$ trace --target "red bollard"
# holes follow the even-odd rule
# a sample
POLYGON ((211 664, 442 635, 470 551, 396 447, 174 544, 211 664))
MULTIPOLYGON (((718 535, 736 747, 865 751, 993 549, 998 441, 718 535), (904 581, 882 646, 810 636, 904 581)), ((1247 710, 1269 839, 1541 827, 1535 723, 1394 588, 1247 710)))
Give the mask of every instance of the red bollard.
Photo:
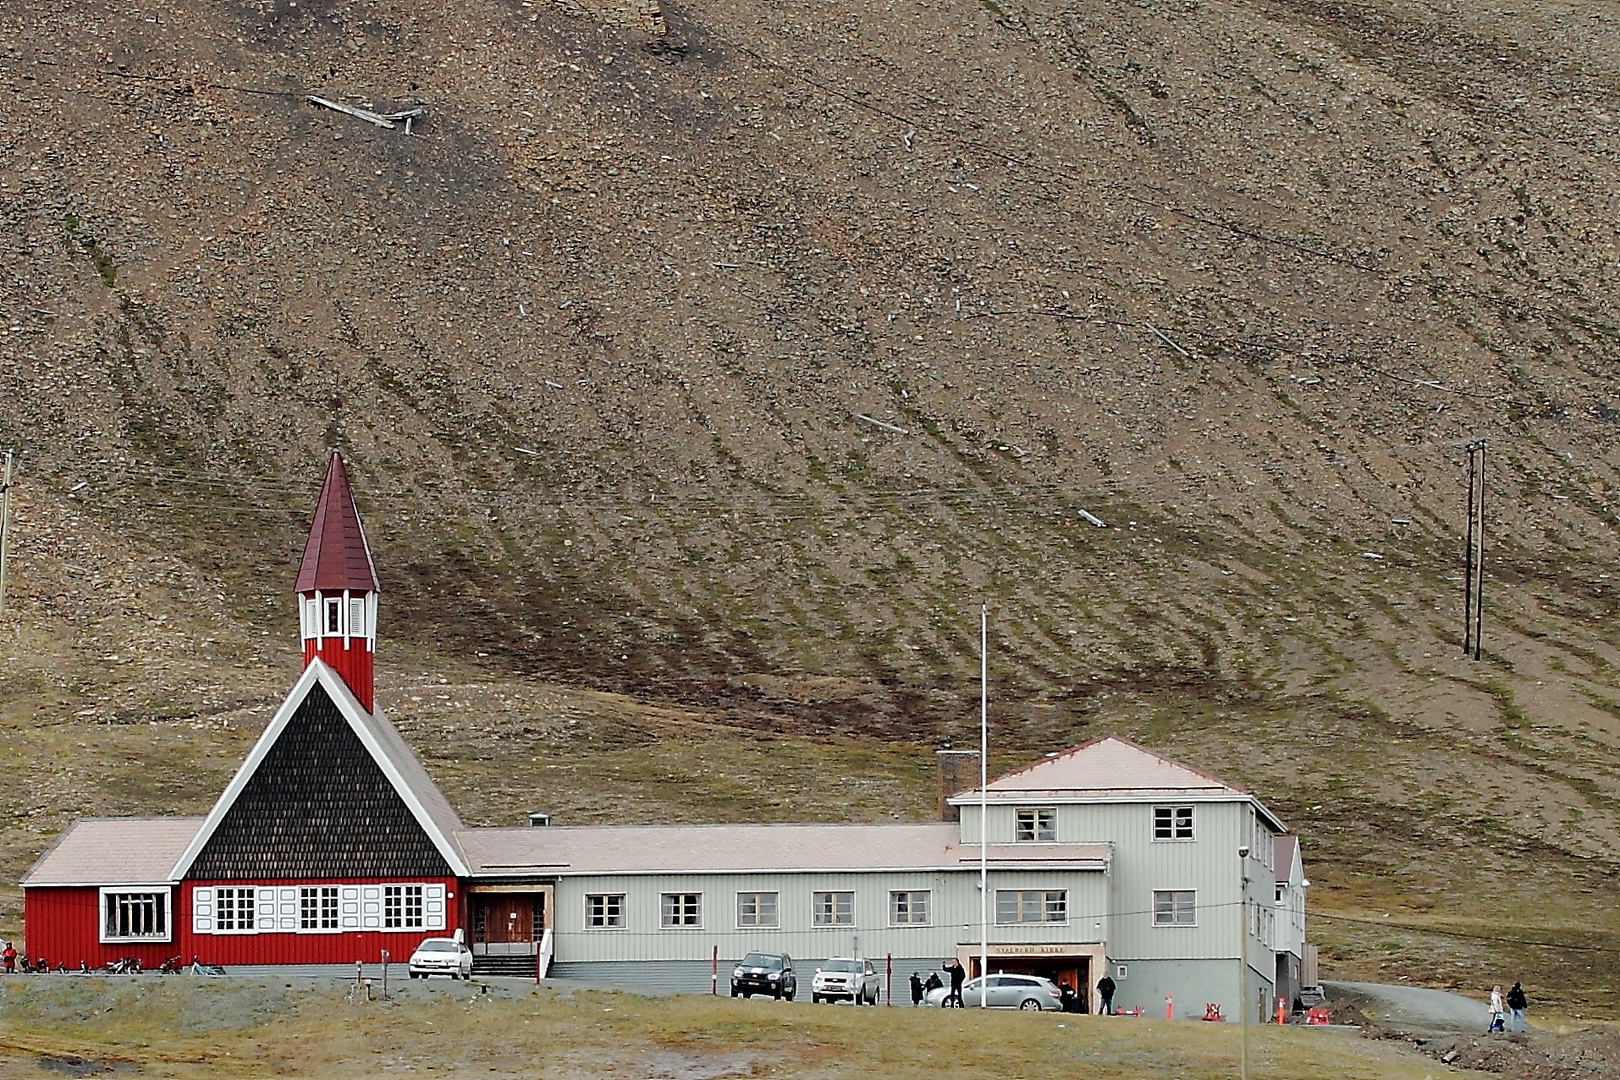
POLYGON ((885 1004, 888 1006, 893 1006, 893 972, 892 953, 886 955, 886 1000, 885 1004))
POLYGON ((1165 1015, 1166 1020, 1173 1020, 1173 996, 1167 995, 1165 999, 1166 1006, 1165 1015))
POLYGON ((717 996, 718 990, 718 946, 714 945, 713 952, 711 978, 711 996, 717 996))
POLYGON ((1276 1023, 1280 1026, 1286 1025, 1286 1000, 1280 996, 1277 1000, 1276 1023))

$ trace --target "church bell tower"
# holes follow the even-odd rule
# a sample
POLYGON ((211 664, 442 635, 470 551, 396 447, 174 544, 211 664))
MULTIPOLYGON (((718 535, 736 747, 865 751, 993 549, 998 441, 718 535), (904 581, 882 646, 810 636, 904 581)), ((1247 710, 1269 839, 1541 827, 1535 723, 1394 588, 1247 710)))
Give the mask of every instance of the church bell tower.
POLYGON ((374 655, 379 587, 374 566, 340 453, 333 450, 296 581, 305 666, 318 657, 342 678, 367 711, 374 711, 374 655))

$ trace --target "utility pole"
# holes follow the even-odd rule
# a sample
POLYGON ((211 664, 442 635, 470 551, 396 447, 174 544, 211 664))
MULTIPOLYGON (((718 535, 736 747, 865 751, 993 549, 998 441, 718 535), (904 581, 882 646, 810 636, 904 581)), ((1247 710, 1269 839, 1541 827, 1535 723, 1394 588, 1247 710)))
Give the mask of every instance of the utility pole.
POLYGON ((1485 456, 1486 440, 1482 438, 1463 444, 1469 455, 1468 468, 1468 521, 1466 530, 1464 648, 1465 655, 1479 661, 1482 654, 1482 608, 1485 474, 1485 456))
POLYGON ((0 616, 4 616, 9 549, 9 533, 11 498, 11 491, 13 480, 13 453, 9 451, 5 452, 4 480, 0 482, 0 616))

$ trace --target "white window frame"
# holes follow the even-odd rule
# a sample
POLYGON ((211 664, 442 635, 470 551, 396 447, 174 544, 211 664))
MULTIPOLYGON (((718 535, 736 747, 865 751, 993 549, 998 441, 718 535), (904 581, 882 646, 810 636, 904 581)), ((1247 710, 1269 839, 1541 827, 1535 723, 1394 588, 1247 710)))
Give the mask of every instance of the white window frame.
POLYGON ((329 934, 342 932, 341 911, 341 886, 332 885, 311 885, 298 887, 298 917, 297 932, 304 934, 329 934), (305 901, 312 901, 313 925, 305 925, 305 901), (330 919, 330 925, 325 925, 326 919, 330 919))
POLYGON ((855 905, 855 892, 851 890, 817 890, 812 892, 812 927, 820 929, 830 929, 856 926, 855 905), (839 911, 839 898, 847 898, 847 905, 844 911, 839 911), (823 911, 823 898, 826 899, 826 912, 823 911))
POLYGON ((737 891, 735 909, 737 929, 757 930, 764 929, 779 929, 781 925, 780 892, 773 890, 737 891), (753 906, 753 921, 744 921, 744 908, 745 898, 750 898, 753 906), (770 922, 764 921, 764 910, 768 905, 770 922), (769 898, 768 904, 764 901, 769 898))
POLYGON ((1152 838, 1155 843, 1178 842, 1192 842, 1196 840, 1196 809, 1194 804, 1161 804, 1152 807, 1152 838), (1162 813, 1167 813, 1169 820, 1169 834, 1164 836, 1159 835, 1159 818, 1162 813), (1186 821, 1185 827, 1186 835, 1181 835, 1183 816, 1186 821))
POLYGON ((1057 811, 1055 807, 1020 807, 1015 810, 1015 828, 1014 839, 1016 843, 1057 843, 1057 811), (1028 836, 1024 836, 1026 815, 1028 819, 1028 836), (1048 827, 1042 828, 1043 818, 1048 827))
POLYGON ((1067 925, 1068 919, 1067 889, 997 889, 995 897, 994 921, 997 926, 1044 926, 1067 925), (1014 906, 1016 918, 1004 920, 1002 916, 1002 899, 1005 895, 1018 897, 1014 906), (1033 919, 1022 918, 1027 909, 1026 901, 1027 897, 1039 897, 1038 906, 1040 917, 1033 919), (1054 909, 1054 897, 1058 897, 1056 904, 1061 907, 1063 917, 1059 919, 1048 917, 1054 909))
POLYGON ((584 916, 584 929, 591 931, 621 931, 627 929, 626 904, 626 893, 598 893, 585 895, 584 916))
POLYGON ((383 930, 390 931, 422 930, 426 928, 426 885, 417 883, 391 883, 383 886, 383 930))
POLYGON ((888 914, 889 926, 932 926, 932 905, 931 890, 923 889, 897 889, 889 891, 888 914), (904 918, 900 917, 902 913, 899 901, 901 897, 906 898, 904 904, 904 918), (921 913, 915 900, 921 898, 921 913))
POLYGON ((684 930, 703 928, 703 892, 666 892, 660 896, 660 919, 662 928, 684 930))
POLYGON ((1196 889, 1154 889, 1152 900, 1152 925, 1156 928, 1181 928, 1196 927, 1198 923, 1198 902, 1196 889), (1168 910, 1172 918, 1166 921, 1160 919, 1160 903, 1158 899, 1162 896, 1190 896, 1192 900, 1191 907, 1192 921, 1181 921, 1175 918, 1183 908, 1173 899, 1168 910))
POLYGON ((252 885, 244 886, 216 886, 211 889, 213 908, 213 933, 223 935, 258 934, 258 904, 260 887, 252 885), (226 897, 221 894, 229 894, 231 913, 231 926, 221 926, 220 913, 220 904, 226 897))
POLYGON ((99 940, 103 943, 154 943, 171 942, 173 938, 173 918, 172 887, 168 885, 128 886, 104 887, 99 889, 98 904, 99 940), (109 897, 160 897, 162 933, 135 935, 108 934, 108 907, 109 897))

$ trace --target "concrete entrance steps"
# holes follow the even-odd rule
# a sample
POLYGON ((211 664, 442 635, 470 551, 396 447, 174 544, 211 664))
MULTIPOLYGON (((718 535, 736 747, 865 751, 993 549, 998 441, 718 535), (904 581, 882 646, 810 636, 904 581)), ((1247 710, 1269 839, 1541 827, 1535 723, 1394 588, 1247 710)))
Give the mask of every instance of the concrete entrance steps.
POLYGON ((526 977, 531 979, 535 977, 536 963, 535 955, 475 955, 473 971, 475 975, 484 976, 526 977))

